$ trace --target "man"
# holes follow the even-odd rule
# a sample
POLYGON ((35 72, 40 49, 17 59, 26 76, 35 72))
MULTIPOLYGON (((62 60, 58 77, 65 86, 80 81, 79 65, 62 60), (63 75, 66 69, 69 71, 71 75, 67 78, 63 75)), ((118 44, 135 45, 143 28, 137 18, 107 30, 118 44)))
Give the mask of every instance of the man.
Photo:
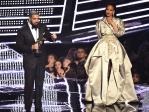
POLYGON ((80 89, 80 93, 79 93, 81 96, 81 101, 84 102, 85 92, 85 84, 87 80, 87 78, 88 78, 85 70, 84 65, 86 61, 87 55, 86 49, 85 49, 81 47, 77 49, 76 55, 77 59, 76 64, 76 68, 77 82, 80 89))
POLYGON ((44 49, 43 42, 39 47, 39 43, 35 42, 37 41, 39 37, 43 39, 40 40, 44 41, 45 39, 53 41, 57 38, 56 34, 53 34, 49 33, 46 26, 40 23, 40 20, 38 12, 34 11, 31 11, 28 22, 18 31, 18 34, 16 40, 16 44, 19 49, 23 54, 23 64, 25 76, 24 96, 24 100, 25 108, 26 112, 30 112, 31 110, 33 94, 34 81, 35 83, 35 112, 42 112, 42 102, 41 102, 43 86, 44 76, 46 60, 46 54, 44 49), (38 49, 40 49, 40 51, 39 55, 34 55, 37 53, 33 52, 37 50, 38 49))
POLYGON ((85 49, 80 47, 81 48, 78 48, 76 53, 77 61, 75 62, 76 64, 76 69, 77 81, 80 86, 82 94, 83 93, 85 92, 85 84, 87 80, 87 78, 88 78, 84 67, 85 61, 86 63, 87 54, 85 49))
POLYGON ((87 79, 86 71, 85 70, 84 66, 87 56, 86 50, 85 49, 80 47, 80 48, 77 49, 77 54, 76 52, 77 58, 76 64, 77 66, 77 70, 76 68, 77 72, 77 79, 87 79))

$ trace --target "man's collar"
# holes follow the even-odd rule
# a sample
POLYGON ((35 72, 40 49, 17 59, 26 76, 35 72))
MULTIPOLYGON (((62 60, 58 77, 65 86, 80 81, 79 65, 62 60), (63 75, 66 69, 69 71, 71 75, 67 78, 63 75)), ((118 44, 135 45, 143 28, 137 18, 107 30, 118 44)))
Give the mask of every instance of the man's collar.
POLYGON ((29 21, 27 22, 29 27, 30 27, 31 30, 32 28, 32 26, 30 22, 29 21))
POLYGON ((28 25, 30 28, 31 29, 38 29, 35 27, 28 21, 28 25))

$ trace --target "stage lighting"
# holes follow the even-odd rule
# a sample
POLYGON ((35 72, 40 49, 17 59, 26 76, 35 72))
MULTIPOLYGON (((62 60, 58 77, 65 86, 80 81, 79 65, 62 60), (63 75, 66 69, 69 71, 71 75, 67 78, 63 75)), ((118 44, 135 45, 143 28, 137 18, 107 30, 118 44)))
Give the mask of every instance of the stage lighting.
POLYGON ((66 0, 3 0, 1 1, 0 2, 0 36, 8 36, 17 35, 17 30, 27 21, 30 11, 35 10, 39 12, 41 17, 41 23, 43 23, 47 24, 48 30, 49 28, 51 32, 60 33, 61 33, 63 21, 65 9, 66 4, 66 0))

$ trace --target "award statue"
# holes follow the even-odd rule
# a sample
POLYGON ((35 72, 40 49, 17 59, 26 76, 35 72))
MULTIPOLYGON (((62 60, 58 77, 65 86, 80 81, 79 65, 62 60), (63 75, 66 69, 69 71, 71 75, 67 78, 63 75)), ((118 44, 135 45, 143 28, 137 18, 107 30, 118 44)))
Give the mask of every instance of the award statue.
POLYGON ((42 34, 41 38, 40 36, 35 43, 37 43, 39 47, 38 49, 34 49, 33 52, 35 55, 36 56, 40 56, 40 55, 42 52, 41 47, 44 43, 45 39, 46 40, 42 34))

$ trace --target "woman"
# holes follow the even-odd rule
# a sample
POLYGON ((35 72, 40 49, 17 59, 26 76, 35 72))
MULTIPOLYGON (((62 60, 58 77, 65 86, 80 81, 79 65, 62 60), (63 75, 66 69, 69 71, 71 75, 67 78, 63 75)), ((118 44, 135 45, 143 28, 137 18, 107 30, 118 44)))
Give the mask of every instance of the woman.
POLYGON ((96 24, 96 28, 97 34, 100 39, 94 46, 91 51, 85 64, 85 68, 89 78, 88 79, 86 91, 86 100, 89 101, 93 101, 95 105, 96 104, 99 104, 110 105, 116 102, 125 102, 137 101, 137 97, 134 88, 131 72, 131 68, 132 66, 124 48, 117 38, 123 35, 124 33, 124 26, 123 21, 115 17, 115 13, 116 7, 114 4, 110 3, 106 5, 105 17, 97 22, 96 24))
POLYGON ((64 73, 66 78, 76 78, 76 73, 75 66, 73 62, 73 59, 69 57, 65 57, 64 62, 63 60, 63 65, 64 73))
POLYGON ((53 54, 49 54, 48 57, 48 63, 45 67, 46 71, 50 73, 53 73, 54 71, 54 65, 57 59, 55 55, 53 54))
POLYGON ((63 78, 64 76, 64 71, 62 67, 62 62, 59 60, 58 59, 55 63, 54 68, 54 73, 55 77, 59 77, 63 78))

